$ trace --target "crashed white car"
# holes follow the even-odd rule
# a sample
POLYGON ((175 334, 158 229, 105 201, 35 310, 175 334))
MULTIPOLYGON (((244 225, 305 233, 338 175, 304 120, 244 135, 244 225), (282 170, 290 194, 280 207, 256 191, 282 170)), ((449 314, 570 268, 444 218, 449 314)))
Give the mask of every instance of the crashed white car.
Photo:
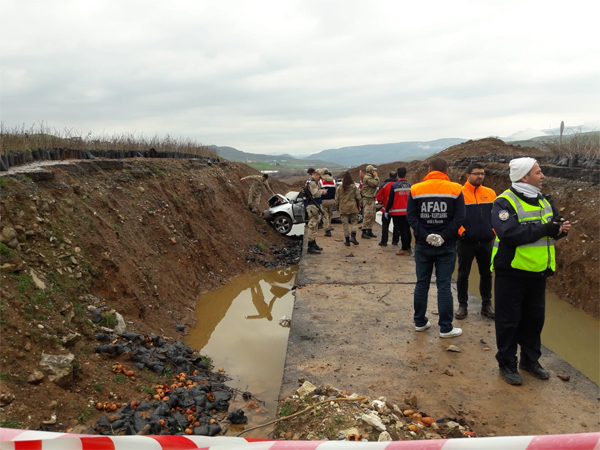
MULTIPOLYGON (((263 212, 262 216, 266 221, 270 222, 277 232, 283 235, 287 235, 295 224, 303 224, 308 222, 308 218, 305 211, 304 202, 304 196, 303 192, 297 192, 291 191, 284 196, 280 194, 276 194, 268 199, 269 207, 263 212)), ((340 217, 334 205, 333 209, 332 222, 340 222, 340 217)), ((359 210, 358 214, 359 223, 362 223, 362 215, 359 210)))

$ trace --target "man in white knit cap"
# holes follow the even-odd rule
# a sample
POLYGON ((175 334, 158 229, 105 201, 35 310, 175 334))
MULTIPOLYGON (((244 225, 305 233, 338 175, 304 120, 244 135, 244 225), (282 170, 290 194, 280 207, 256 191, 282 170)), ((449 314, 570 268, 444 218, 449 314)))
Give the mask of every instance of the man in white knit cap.
POLYGON ((524 383, 518 368, 539 379, 549 380, 549 373, 539 363, 541 352, 541 334, 545 317, 545 299, 546 279, 555 272, 555 257, 554 240, 565 237, 572 225, 560 216, 549 196, 542 196, 541 190, 545 176, 535 158, 522 157, 509 162, 512 186, 496 198, 492 212, 492 225, 497 235, 493 249, 491 269, 495 271, 495 316, 497 351, 496 356, 502 378, 512 386, 524 383), (519 364, 517 369, 517 346, 521 347, 519 364))

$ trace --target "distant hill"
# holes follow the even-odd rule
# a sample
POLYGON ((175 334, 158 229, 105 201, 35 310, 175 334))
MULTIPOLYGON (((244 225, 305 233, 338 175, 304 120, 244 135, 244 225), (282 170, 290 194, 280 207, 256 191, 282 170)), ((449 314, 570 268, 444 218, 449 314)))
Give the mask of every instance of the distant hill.
POLYGON ((340 165, 333 162, 310 158, 299 158, 288 154, 276 155, 272 155, 249 153, 244 152, 231 147, 224 146, 220 147, 214 145, 209 147, 217 152, 218 156, 234 162, 253 163, 263 162, 266 163, 285 163, 286 166, 294 166, 307 167, 311 166, 316 167, 324 167, 336 169, 340 167, 340 165))
POLYGON ((318 153, 307 156, 306 159, 321 159, 335 162, 344 166, 356 166, 364 163, 379 164, 402 160, 403 161, 410 161, 418 159, 423 159, 431 155, 439 152, 451 146, 459 144, 466 141, 466 139, 452 138, 445 138, 432 141, 420 141, 404 142, 385 144, 377 144, 346 147, 324 150, 318 153))

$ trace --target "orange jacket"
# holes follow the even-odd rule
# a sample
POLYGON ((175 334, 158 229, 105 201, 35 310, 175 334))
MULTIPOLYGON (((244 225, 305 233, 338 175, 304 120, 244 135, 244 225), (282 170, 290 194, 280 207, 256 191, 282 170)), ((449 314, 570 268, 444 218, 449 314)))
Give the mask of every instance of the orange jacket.
POLYGON ((491 213, 496 194, 493 190, 484 186, 475 187, 467 181, 462 188, 464 198, 466 207, 466 218, 464 224, 458 231, 461 236, 461 240, 472 241, 488 241, 496 237, 491 224, 491 213))
POLYGON ((438 234, 445 240, 443 247, 455 246, 458 236, 458 230, 465 220, 465 209, 464 200, 460 184, 451 182, 447 175, 438 171, 432 171, 427 174, 423 182, 412 185, 407 204, 407 220, 414 231, 416 243, 424 246, 428 246, 426 239, 429 234, 438 234))

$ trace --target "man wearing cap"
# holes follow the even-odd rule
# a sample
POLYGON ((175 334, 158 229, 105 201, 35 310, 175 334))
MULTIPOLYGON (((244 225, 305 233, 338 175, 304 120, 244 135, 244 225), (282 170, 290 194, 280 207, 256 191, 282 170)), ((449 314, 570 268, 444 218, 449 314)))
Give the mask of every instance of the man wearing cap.
POLYGON ((241 178, 240 181, 243 181, 247 179, 251 179, 254 180, 249 191, 248 200, 248 207, 251 212, 255 213, 259 213, 259 204, 263 190, 267 190, 271 195, 275 195, 268 182, 268 174, 264 174, 262 175, 251 175, 241 178))
POLYGON ((473 260, 476 259, 480 277, 479 290, 482 302, 481 315, 494 319, 494 310, 491 304, 492 284, 492 275, 490 269, 490 261, 495 234, 491 225, 491 212, 496 195, 493 190, 483 185, 485 174, 484 166, 479 163, 470 163, 466 170, 467 180, 462 188, 466 208, 466 216, 464 224, 459 230, 460 238, 457 245, 458 266, 457 283, 457 295, 459 305, 454 318, 461 320, 466 318, 468 314, 468 287, 469 277, 473 260))
POLYGON ((376 191, 380 183, 377 174, 377 169, 371 165, 366 166, 366 172, 364 176, 362 185, 363 217, 362 231, 361 238, 365 238, 368 239, 378 237, 371 231, 375 222, 376 208, 375 204, 376 202, 376 191))
POLYGON ((321 197, 322 201, 322 209, 324 214, 323 221, 323 226, 325 230, 324 237, 331 237, 331 231, 334 229, 331 226, 331 219, 333 211, 333 206, 335 202, 335 195, 336 189, 335 182, 327 168, 320 169, 322 176, 320 182, 320 187, 325 191, 321 197))
POLYGON ((496 271, 495 284, 495 298, 496 310, 495 319, 497 350, 496 356, 502 378, 511 385, 520 385, 524 382, 518 369, 524 370, 539 379, 549 380, 549 373, 539 363, 541 352, 541 334, 545 317, 545 299, 546 279, 554 273, 556 266, 554 240, 566 236, 572 225, 559 215, 551 199, 541 194, 544 176, 536 159, 525 157, 511 160, 509 164, 511 187, 496 198, 492 211, 492 226, 497 234, 492 253, 492 270, 496 271), (521 349, 517 368, 517 346, 521 349))
POLYGON ((422 182, 412 185, 407 204, 407 220, 413 229, 416 243, 414 252, 417 281, 414 292, 414 315, 415 331, 423 332, 432 326, 426 315, 430 284, 434 266, 436 275, 439 338, 452 338, 462 335, 462 329, 453 327, 453 300, 451 288, 451 279, 456 259, 456 241, 458 237, 458 230, 464 221, 465 215, 464 199, 460 184, 451 182, 447 175, 448 163, 444 158, 436 157, 429 161, 429 172, 422 182))

